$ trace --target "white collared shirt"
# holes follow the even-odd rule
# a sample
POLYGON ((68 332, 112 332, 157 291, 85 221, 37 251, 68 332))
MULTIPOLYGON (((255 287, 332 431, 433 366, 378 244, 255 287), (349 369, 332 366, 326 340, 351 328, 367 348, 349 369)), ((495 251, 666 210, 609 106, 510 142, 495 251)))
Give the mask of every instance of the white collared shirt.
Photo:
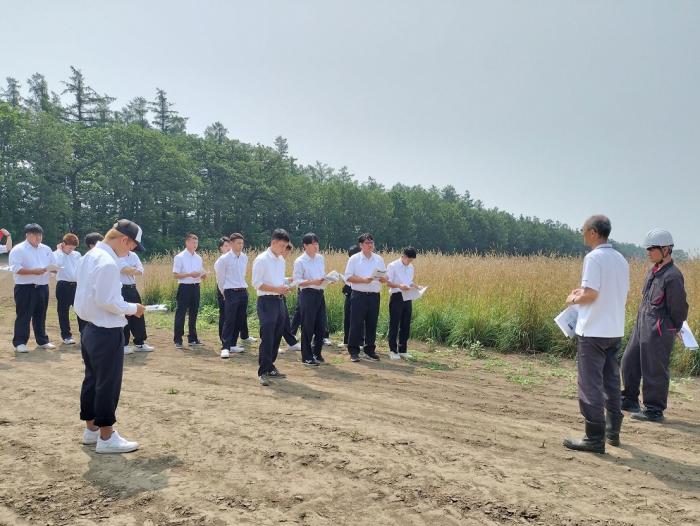
POLYGON ((624 257, 608 243, 599 245, 585 256, 582 275, 581 287, 596 290, 598 295, 595 301, 589 304, 580 305, 575 333, 580 336, 608 338, 615 338, 624 336, 625 320, 625 307, 629 286, 629 266, 624 257))
POLYGON ((222 293, 227 289, 234 289, 247 288, 246 276, 247 270, 248 258, 246 254, 242 252, 238 256, 232 249, 218 258, 214 266, 216 276, 217 286, 222 293))
POLYGON ((123 327, 127 323, 125 315, 134 315, 137 310, 136 304, 126 302, 123 298, 121 292, 120 269, 118 263, 119 258, 108 244, 99 241, 96 246, 85 254, 81 259, 77 272, 77 283, 74 307, 76 314, 82 319, 100 327, 109 328, 123 327))
POLYGON ((78 263, 81 259, 81 255, 78 251, 74 250, 69 254, 65 254, 61 249, 54 250, 54 257, 56 261, 56 264, 62 267, 56 275, 56 281, 62 281, 75 282, 78 263))
MULTIPOLYGON (((404 265, 400 258, 390 263, 387 267, 387 272, 386 276, 389 282, 396 284, 410 286, 413 284, 414 274, 414 268, 412 264, 404 265)), ((394 293, 401 292, 401 289, 397 288, 390 288, 390 293, 394 293)))
MULTIPOLYGON (((365 278, 371 277, 375 270, 387 270, 382 257, 373 252, 367 259, 361 251, 349 258, 346 268, 345 273, 346 278, 354 276, 365 278)), ((356 291, 365 292, 369 292, 380 293, 382 284, 378 280, 374 280, 368 284, 350 283, 352 289, 356 291)))
MULTIPOLYGON (((183 274, 194 272, 200 272, 200 274, 204 272, 203 265, 203 261, 200 255, 195 252, 191 253, 186 249, 174 256, 172 273, 183 274)), ((179 284, 190 284, 201 283, 201 276, 197 278, 190 277, 177 279, 179 284)))
POLYGON ((126 274, 121 272, 122 269, 126 267, 133 267, 140 271, 142 276, 144 272, 144 268, 138 255, 131 250, 128 255, 117 259, 120 272, 120 280, 123 285, 136 285, 136 276, 126 274))
POLYGON ((285 259, 281 256, 275 256, 269 247, 267 250, 256 257, 253 264, 252 283, 256 290, 258 296, 272 295, 276 295, 276 293, 265 291, 261 291, 260 287, 264 284, 269 286, 278 287, 285 285, 285 259))
POLYGON ((48 285, 50 273, 46 272, 40 275, 21 275, 17 273, 21 269, 29 269, 44 268, 51 264, 56 264, 55 256, 48 246, 42 243, 35 247, 26 240, 14 246, 9 255, 9 265, 14 275, 14 282, 18 285, 30 284, 37 285, 48 285))
MULTIPOLYGON (((326 276, 324 259, 321 254, 317 254, 312 258, 306 253, 304 253, 295 260, 293 268, 293 281, 302 281, 315 280, 326 276)), ((308 288, 312 289, 323 290, 323 287, 318 285, 308 285, 310 286, 300 287, 301 290, 308 288)))

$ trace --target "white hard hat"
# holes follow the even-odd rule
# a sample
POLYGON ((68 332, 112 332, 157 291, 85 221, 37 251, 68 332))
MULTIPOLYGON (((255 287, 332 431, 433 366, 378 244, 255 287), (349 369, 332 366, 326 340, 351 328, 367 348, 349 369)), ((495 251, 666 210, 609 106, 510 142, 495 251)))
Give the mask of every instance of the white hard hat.
POLYGON ((644 248, 656 247, 673 246, 674 242, 671 233, 664 229, 656 228, 651 230, 647 233, 643 243, 644 248))

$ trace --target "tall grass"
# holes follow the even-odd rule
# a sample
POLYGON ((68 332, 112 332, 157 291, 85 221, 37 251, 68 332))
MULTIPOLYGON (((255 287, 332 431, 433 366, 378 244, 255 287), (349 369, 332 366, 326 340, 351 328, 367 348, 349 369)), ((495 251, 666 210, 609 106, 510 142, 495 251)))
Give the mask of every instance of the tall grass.
MULTIPOLYGON (((563 336, 552 320, 562 310, 567 293, 580 283, 582 259, 540 256, 522 257, 508 257, 496 255, 445 255, 437 253, 423 253, 415 260, 416 282, 429 287, 425 296, 414 304, 412 338, 458 347, 466 347, 477 341, 487 347, 503 351, 540 352, 563 355, 573 355, 574 343, 563 336)), ((165 303, 174 309, 176 282, 172 277, 172 254, 155 257, 147 264, 143 284, 143 298, 146 303, 165 303)), ((685 275, 691 309, 689 323, 695 332, 700 333, 700 314, 692 308, 700 298, 700 261, 694 260, 678 264, 685 275)), ((640 291, 647 265, 643 260, 630 263, 631 289, 627 305, 627 337, 631 331, 641 295, 640 291)), ((203 253, 205 268, 212 272, 202 287, 203 321, 216 322, 216 299, 213 266, 217 253, 203 253)), ((340 284, 326 288, 329 325, 331 333, 343 331, 343 297, 340 284)), ((684 374, 700 374, 700 354, 687 351, 678 343, 673 356, 674 368, 684 374)), ((344 271, 348 256, 342 252, 325 253, 327 270, 344 271)), ((383 336, 388 332, 388 290, 383 287, 378 333, 383 336)), ((249 316, 255 316, 255 294, 252 287, 248 309, 249 316)), ((296 306, 296 292, 287 299, 291 313, 296 306)), ((291 275, 292 264, 298 253, 290 255, 287 261, 287 273, 291 275)), ((383 253, 386 264, 397 258, 399 254, 383 253)), ((248 252, 251 263, 257 253, 248 252)))

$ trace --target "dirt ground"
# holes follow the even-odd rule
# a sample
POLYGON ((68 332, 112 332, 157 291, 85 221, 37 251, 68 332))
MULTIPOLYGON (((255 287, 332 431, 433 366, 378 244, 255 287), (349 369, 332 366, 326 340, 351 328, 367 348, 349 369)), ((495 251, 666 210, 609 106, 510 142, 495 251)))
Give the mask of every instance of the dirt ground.
MULTIPOLYGON (((336 348, 326 348, 327 365, 309 370, 299 363, 299 352, 281 354, 277 366, 290 377, 263 388, 256 383, 256 350, 220 361, 213 327, 202 334, 207 346, 178 352, 171 344, 171 315, 149 315, 149 341, 157 351, 126 356, 118 428, 125 437, 141 442, 141 450, 124 456, 97 456, 93 447, 79 445, 82 429, 77 413, 83 362, 75 345, 15 355, 10 344, 13 318, 11 286, 3 280, 0 316, 4 336, 0 345, 0 524, 220 525, 235 524, 492 525, 496 524, 579 525, 700 525, 700 387, 697 380, 674 382, 667 420, 663 425, 624 421, 621 448, 609 447, 606 455, 575 453, 561 447, 562 438, 582 431, 575 394, 575 376, 571 361, 419 346, 415 362, 390 362, 381 347, 382 362, 354 364, 336 348)), ((52 298, 48 320, 50 337, 59 337, 52 298)))

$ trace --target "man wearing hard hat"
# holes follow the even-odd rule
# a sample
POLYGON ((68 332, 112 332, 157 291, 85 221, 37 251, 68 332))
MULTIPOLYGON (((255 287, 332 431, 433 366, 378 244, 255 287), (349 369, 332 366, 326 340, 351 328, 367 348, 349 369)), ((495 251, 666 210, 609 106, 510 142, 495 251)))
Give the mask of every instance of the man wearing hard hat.
POLYGON ((663 420, 663 412, 667 406, 670 376, 669 363, 674 340, 688 314, 688 307, 683 275, 674 263, 671 256, 674 242, 670 233, 663 229, 653 229, 647 233, 644 243, 649 260, 653 263, 646 276, 636 322, 621 363, 624 386, 622 393, 622 409, 633 413, 631 419, 657 422, 663 420), (640 380, 642 384, 642 393, 645 409, 641 410, 639 403, 640 380))

